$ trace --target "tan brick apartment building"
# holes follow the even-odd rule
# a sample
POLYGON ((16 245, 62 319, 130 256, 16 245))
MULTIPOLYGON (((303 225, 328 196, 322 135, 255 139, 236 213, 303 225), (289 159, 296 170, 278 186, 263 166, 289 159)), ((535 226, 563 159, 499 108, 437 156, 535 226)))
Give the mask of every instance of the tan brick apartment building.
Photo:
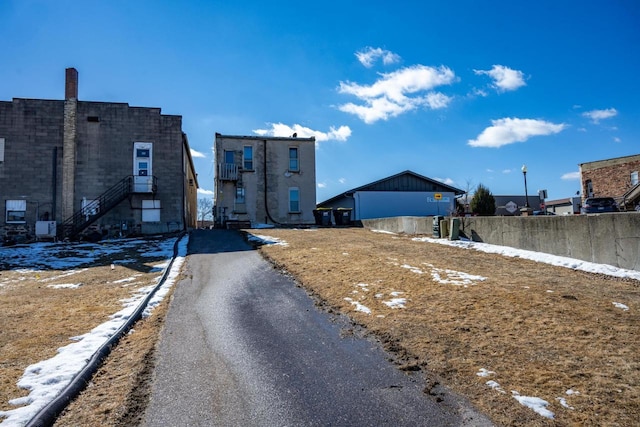
POLYGON ((613 197, 622 209, 632 210, 640 201, 640 186, 639 182, 640 160, 640 154, 591 162, 583 163, 579 165, 580 169, 582 190, 582 201, 589 197, 613 197))
POLYGON ((259 224, 290 225, 314 224, 315 220, 313 214, 316 204, 315 138, 244 136, 222 135, 217 132, 215 136, 214 155, 216 165, 214 183, 214 220, 217 227, 255 226, 259 224))

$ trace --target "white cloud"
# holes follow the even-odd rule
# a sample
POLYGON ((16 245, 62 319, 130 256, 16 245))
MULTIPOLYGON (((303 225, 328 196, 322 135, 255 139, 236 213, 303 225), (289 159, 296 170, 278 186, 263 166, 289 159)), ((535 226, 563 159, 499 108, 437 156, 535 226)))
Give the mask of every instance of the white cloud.
POLYGON ((325 183, 319 183, 317 184, 318 188, 326 188, 327 186, 327 184, 325 183))
POLYGON ((377 59, 382 58, 383 64, 387 65, 399 62, 401 58, 400 56, 392 52, 378 48, 367 47, 367 48, 355 53, 355 55, 361 64, 367 68, 371 68, 377 59))
POLYGON ((191 156, 194 158, 206 158, 206 154, 203 153, 195 150, 194 149, 190 149, 191 156))
POLYGON ((562 180, 580 180, 580 176, 581 177, 579 170, 578 172, 572 172, 563 174, 561 177, 562 180))
POLYGON ((583 113, 582 116, 586 117, 592 120, 592 122, 597 124, 601 120, 610 118, 616 116, 619 112, 614 108, 608 108, 610 109, 598 110, 594 110, 583 113))
POLYGON ((252 131, 256 134, 263 136, 286 137, 290 137, 295 133, 300 138, 306 138, 315 137, 316 142, 328 141, 332 140, 344 142, 351 136, 351 129, 347 126, 341 126, 338 128, 331 126, 329 132, 316 131, 298 124, 291 126, 280 123, 267 123, 270 125, 270 129, 257 129, 252 131))
POLYGON ((613 138, 614 142, 621 142, 621 139, 619 137, 615 137, 613 138))
POLYGON ((499 65, 493 65, 492 70, 473 70, 478 75, 489 75, 494 81, 493 86, 499 91, 512 91, 526 85, 523 72, 518 70, 514 70, 505 66, 499 65))
POLYGON ((453 99, 441 93, 430 91, 436 87, 453 83, 456 78, 454 72, 447 67, 442 66, 437 68, 420 65, 410 67, 403 68, 394 72, 381 74, 379 79, 373 85, 362 85, 351 82, 340 82, 339 93, 353 95, 362 101, 362 104, 347 103, 339 106, 340 111, 356 115, 366 123, 371 124, 379 120, 386 120, 412 110, 422 107, 433 109, 445 108, 453 99))
POLYGON ((517 142, 523 142, 534 136, 550 135, 558 133, 565 129, 567 125, 563 123, 557 124, 541 120, 512 118, 502 118, 504 119, 492 120, 492 126, 487 128, 474 140, 469 140, 468 145, 475 147, 491 147, 495 148, 510 144, 517 142))
POLYGON ((197 191, 198 196, 199 195, 208 196, 212 196, 214 195, 214 191, 210 190, 206 190, 206 189, 199 188, 197 191))
POLYGON ((504 174, 509 174, 513 171, 510 169, 505 169, 501 172, 504 174))
POLYGON ((341 184, 345 184, 347 180, 344 178, 339 178, 338 181, 341 184))
POLYGON ((455 183, 452 179, 448 178, 440 178, 436 177, 434 179, 447 185, 453 186, 455 183))

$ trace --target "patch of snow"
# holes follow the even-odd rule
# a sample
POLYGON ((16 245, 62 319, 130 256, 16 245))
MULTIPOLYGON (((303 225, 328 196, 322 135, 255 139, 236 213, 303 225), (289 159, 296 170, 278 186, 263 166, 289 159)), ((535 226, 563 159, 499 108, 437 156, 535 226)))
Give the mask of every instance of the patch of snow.
MULTIPOLYGON (((123 283, 134 281, 136 280, 136 277, 134 276, 126 278, 125 278, 113 281, 112 283, 118 283, 116 284, 123 283)), ((139 276, 138 274, 137 276, 139 276)))
POLYGON ((396 235, 397 233, 392 232, 384 230, 370 230, 375 233, 385 234, 396 235))
POLYGON ((617 308, 621 309, 628 312, 629 308, 627 305, 617 302, 613 302, 612 304, 617 308))
POLYGON ((360 287, 364 292, 369 291, 368 287, 369 285, 365 283, 358 283, 360 284, 356 284, 355 286, 360 287))
POLYGON ((575 391, 575 390, 570 389, 566 391, 565 394, 570 396, 573 395, 579 395, 580 393, 579 391, 575 391))
POLYGON ((443 284, 449 284, 459 286, 466 286, 475 284, 478 282, 485 281, 486 277, 475 275, 453 270, 437 268, 432 265, 427 263, 423 263, 431 268, 431 275, 434 281, 443 284))
POLYGON ((554 413, 547 409, 549 402, 537 397, 526 396, 522 396, 516 391, 512 391, 512 396, 521 404, 531 409, 540 415, 547 418, 554 419, 554 413))
POLYGON ((256 242, 260 244, 271 245, 275 245, 288 246, 287 242, 281 239, 275 237, 264 235, 258 235, 248 233, 248 241, 256 242))
MULTIPOLYGON (((28 366, 17 384, 21 388, 29 390, 29 395, 11 400, 9 404, 20 407, 5 411, 0 411, 1 424, 8 426, 24 426, 37 414, 39 410, 51 402, 72 380, 79 371, 83 369, 92 356, 131 316, 154 286, 139 289, 133 297, 123 301, 124 308, 111 316, 109 320, 85 334, 69 338, 75 342, 60 348, 54 357, 28 366)), ((174 262, 165 282, 146 307, 144 313, 148 314, 166 294, 175 281, 185 256, 188 240, 188 236, 181 240, 178 249, 179 255, 174 262)), ((94 252, 118 252, 123 248, 138 245, 144 247, 149 247, 149 240, 123 240, 120 245, 113 245, 103 248, 98 245, 75 245, 80 248, 93 248, 94 252)), ((48 257, 48 252, 37 248, 50 248, 52 244, 35 244, 36 254, 44 253, 46 258, 37 260, 42 264, 46 263, 51 268, 58 269, 62 264, 48 257)), ((163 258, 172 258, 175 238, 161 242, 163 258)), ((85 265, 90 256, 80 261, 73 260, 85 265)))
POLYGON ((482 377, 487 377, 491 375, 494 375, 495 373, 494 371, 490 371, 484 368, 480 368, 479 372, 475 375, 482 377))
POLYGON ((272 224, 256 224, 251 227, 254 229, 268 229, 273 228, 276 226, 272 224))
POLYGON ((67 288, 70 289, 76 289, 83 285, 83 283, 74 283, 76 284, 70 283, 72 284, 61 284, 51 285, 47 285, 48 288, 59 289, 67 288))
POLYGON ((501 388, 500 384, 493 380, 490 380, 485 383, 486 385, 495 390, 502 393, 507 393, 501 388))
POLYGON ((562 406, 568 409, 574 410, 576 408, 569 406, 565 398, 561 397, 557 397, 556 399, 561 405, 562 406))
POLYGON ((44 282, 51 281, 66 277, 80 273, 89 270, 86 268, 82 269, 78 269, 80 270, 75 269, 71 270, 59 275, 48 278, 43 279, 40 281, 44 282))
POLYGON ((562 267, 593 273, 603 274, 618 277, 640 280, 640 271, 624 269, 605 264, 599 264, 581 260, 538 252, 531 251, 502 246, 464 240, 451 241, 444 239, 437 239, 426 237, 416 237, 411 240, 417 241, 440 244, 466 249, 490 253, 498 254, 509 257, 520 258, 562 267))
POLYGON ((344 298, 344 300, 345 300, 356 306, 355 310, 358 311, 368 314, 371 314, 371 310, 367 307, 356 301, 350 298, 344 298))
POLYGON ((403 268, 409 269, 412 272, 418 274, 423 274, 424 272, 420 269, 407 264, 404 264, 400 266, 403 268))
POLYGON ((406 300, 407 302, 406 298, 394 298, 388 301, 383 301, 384 304, 393 309, 398 308, 405 308, 406 300))

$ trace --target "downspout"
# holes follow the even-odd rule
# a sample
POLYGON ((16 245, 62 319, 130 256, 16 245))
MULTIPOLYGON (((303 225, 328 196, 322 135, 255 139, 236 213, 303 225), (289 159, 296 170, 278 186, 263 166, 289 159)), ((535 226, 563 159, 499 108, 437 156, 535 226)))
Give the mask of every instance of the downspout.
POLYGON ((272 218, 269 211, 268 204, 268 200, 267 169, 267 141, 266 138, 263 142, 263 168, 264 190, 264 197, 265 211, 268 219, 276 225, 285 225, 280 223, 272 218))
POLYGON ((52 170, 52 206, 51 219, 55 221, 57 216, 56 212, 57 204, 57 163, 58 147, 53 147, 52 170))

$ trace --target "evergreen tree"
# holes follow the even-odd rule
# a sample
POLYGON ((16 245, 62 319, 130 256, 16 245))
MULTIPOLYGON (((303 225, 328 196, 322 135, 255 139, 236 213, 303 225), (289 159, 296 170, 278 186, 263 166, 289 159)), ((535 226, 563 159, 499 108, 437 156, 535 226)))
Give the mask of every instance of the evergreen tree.
POLYGON ((473 213, 482 216, 491 216, 495 214, 496 209, 495 200, 488 188, 481 184, 479 184, 476 189, 475 193, 471 201, 470 207, 473 213))

